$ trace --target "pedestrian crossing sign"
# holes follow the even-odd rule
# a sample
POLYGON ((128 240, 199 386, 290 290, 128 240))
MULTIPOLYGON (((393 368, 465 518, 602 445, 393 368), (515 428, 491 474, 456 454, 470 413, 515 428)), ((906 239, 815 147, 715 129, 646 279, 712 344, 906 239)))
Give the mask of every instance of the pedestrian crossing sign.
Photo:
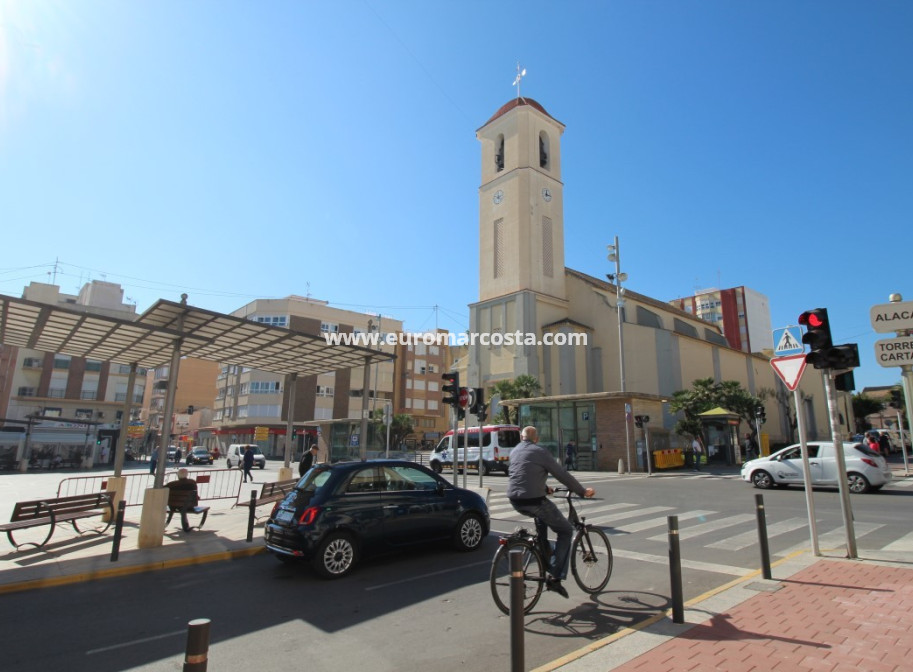
POLYGON ((773 331, 774 353, 775 357, 780 357, 804 353, 805 347, 802 341, 801 328, 798 326, 789 326, 781 329, 776 329, 773 331))

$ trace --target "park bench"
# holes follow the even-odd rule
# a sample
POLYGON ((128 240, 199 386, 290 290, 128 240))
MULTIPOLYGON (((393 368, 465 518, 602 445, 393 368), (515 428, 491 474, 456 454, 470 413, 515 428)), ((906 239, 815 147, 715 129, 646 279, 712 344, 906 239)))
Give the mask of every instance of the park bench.
POLYGON ((112 493, 99 492, 86 494, 26 501, 16 503, 9 523, 0 525, 0 531, 6 532, 9 542, 18 549, 23 546, 30 545, 41 548, 50 540, 58 523, 70 522, 76 532, 82 534, 90 530, 81 530, 77 524, 79 520, 103 515, 104 529, 93 529, 99 534, 103 534, 115 518, 112 493), (42 542, 27 542, 17 543, 13 535, 15 531, 48 525, 48 534, 42 542))
POLYGON ((189 489, 169 488, 168 503, 168 515, 166 521, 166 526, 170 523, 175 513, 180 513, 181 518, 182 528, 185 532, 190 532, 192 528, 189 522, 188 514, 202 515, 196 529, 201 529, 205 523, 210 506, 199 506, 197 502, 197 491, 194 489, 189 489))
POLYGON ((260 494, 256 500, 256 506, 269 503, 273 503, 283 500, 288 493, 292 491, 300 479, 297 478, 269 483, 263 483, 260 494))

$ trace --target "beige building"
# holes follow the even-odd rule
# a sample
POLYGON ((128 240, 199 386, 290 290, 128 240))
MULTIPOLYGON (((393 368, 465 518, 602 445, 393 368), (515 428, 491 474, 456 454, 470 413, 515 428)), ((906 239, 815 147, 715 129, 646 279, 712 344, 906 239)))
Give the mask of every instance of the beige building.
MULTIPOLYGON (((269 428, 269 439, 258 442, 265 455, 278 457, 284 455, 289 393, 286 378, 273 373, 223 364, 218 371, 213 418, 214 437, 221 450, 234 442, 254 442, 254 428, 260 426, 269 428)), ((371 365, 369 390, 364 389, 363 369, 347 369, 317 376, 306 376, 296 379, 294 421, 300 430, 293 443, 293 456, 302 453, 306 432, 315 438, 317 424, 337 420, 361 420, 363 396, 369 394, 368 411, 382 410, 386 402, 394 403, 394 364, 389 361, 371 365)), ((281 299, 256 299, 231 314, 274 326, 289 328, 309 334, 357 333, 399 334, 402 330, 402 322, 387 316, 373 315, 331 307, 327 302, 294 295, 281 299)), ((395 346, 382 345, 378 348, 393 355, 395 346)), ((336 440, 331 437, 322 437, 323 444, 336 440)))
MULTIPOLYGON (((563 179, 561 172, 561 136, 566 128, 538 103, 525 97, 505 103, 476 133, 481 143, 482 178, 479 190, 480 272, 479 301, 471 305, 470 332, 480 340, 471 345, 463 385, 489 388, 494 382, 528 374, 538 378, 546 397, 520 404, 521 421, 538 425, 543 443, 556 451, 572 438, 578 443, 581 466, 615 470, 619 459, 632 464, 645 437, 633 424, 634 415, 649 415, 650 449, 681 445, 684 441, 670 432, 676 421, 663 402, 676 391, 689 388, 695 379, 736 380, 753 395, 770 389, 763 439, 775 443, 789 438, 788 420, 772 394, 783 389, 766 358, 731 348, 718 327, 667 303, 626 290, 619 296, 617 286, 564 267, 563 179)), ((810 438, 828 435, 828 416, 821 374, 809 369, 801 382, 810 438)), ((708 442, 718 441, 724 457, 723 444, 732 440, 732 428, 722 423, 708 442)))
MULTIPOLYGON (((219 371, 219 363, 193 358, 183 358, 180 363, 173 407, 172 430, 172 444, 187 448, 196 445, 195 435, 199 429, 210 424, 216 396, 216 381, 219 371)), ((144 443, 147 448, 155 449, 158 445, 156 437, 161 435, 166 393, 170 376, 170 366, 165 366, 147 372, 146 392, 143 403, 144 415, 147 428, 146 439, 144 443)))
MULTIPOLYGON (((0 348, 0 419, 25 420, 27 416, 41 416, 43 426, 55 425, 62 429, 70 424, 76 433, 89 430, 95 444, 96 433, 109 449, 93 457, 97 463, 102 457, 113 459, 113 449, 120 430, 124 403, 127 399, 130 366, 46 352, 2 344, 0 348), (93 423, 83 427, 72 420, 93 423)), ((85 284, 77 295, 62 294, 58 285, 32 282, 24 289, 22 297, 28 300, 131 321, 136 319, 135 305, 124 302, 123 290, 118 284, 95 280, 85 284)), ((139 370, 132 394, 138 417, 145 383, 145 371, 139 370)))
POLYGON ((394 378, 396 382, 394 391, 395 413, 411 415, 413 421, 414 431, 410 439, 415 448, 431 447, 449 428, 449 406, 443 404, 441 388, 442 382, 441 374, 449 370, 451 349, 446 339, 448 332, 440 329, 427 334, 428 338, 415 338, 409 343, 397 344, 394 378))
POLYGON ((766 351, 773 351, 772 330, 769 301, 766 296, 752 289, 742 286, 728 289, 706 289, 697 292, 692 296, 672 300, 669 303, 719 327, 731 347, 748 352, 762 353, 766 351))

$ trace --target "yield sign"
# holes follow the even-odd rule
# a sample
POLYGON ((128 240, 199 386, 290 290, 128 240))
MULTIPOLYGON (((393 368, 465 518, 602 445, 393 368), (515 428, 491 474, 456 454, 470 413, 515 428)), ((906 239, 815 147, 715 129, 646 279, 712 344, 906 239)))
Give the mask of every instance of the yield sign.
POLYGON ((788 356, 770 359, 770 363, 776 373, 790 391, 794 391, 797 387, 799 382, 806 367, 805 354, 788 356))

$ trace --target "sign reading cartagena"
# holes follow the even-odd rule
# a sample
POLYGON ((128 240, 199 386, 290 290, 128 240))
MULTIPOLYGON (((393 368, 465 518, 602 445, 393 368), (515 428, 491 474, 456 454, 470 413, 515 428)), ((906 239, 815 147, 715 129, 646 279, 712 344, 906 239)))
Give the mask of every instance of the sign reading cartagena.
POLYGON ((913 337, 907 336, 876 341, 875 346, 875 353, 876 359, 881 366, 886 367, 892 367, 913 364, 913 337))
POLYGON ((870 316, 872 325, 875 331, 879 333, 888 333, 906 329, 913 329, 913 302, 900 302, 894 303, 882 304, 873 306, 870 310, 870 316))

